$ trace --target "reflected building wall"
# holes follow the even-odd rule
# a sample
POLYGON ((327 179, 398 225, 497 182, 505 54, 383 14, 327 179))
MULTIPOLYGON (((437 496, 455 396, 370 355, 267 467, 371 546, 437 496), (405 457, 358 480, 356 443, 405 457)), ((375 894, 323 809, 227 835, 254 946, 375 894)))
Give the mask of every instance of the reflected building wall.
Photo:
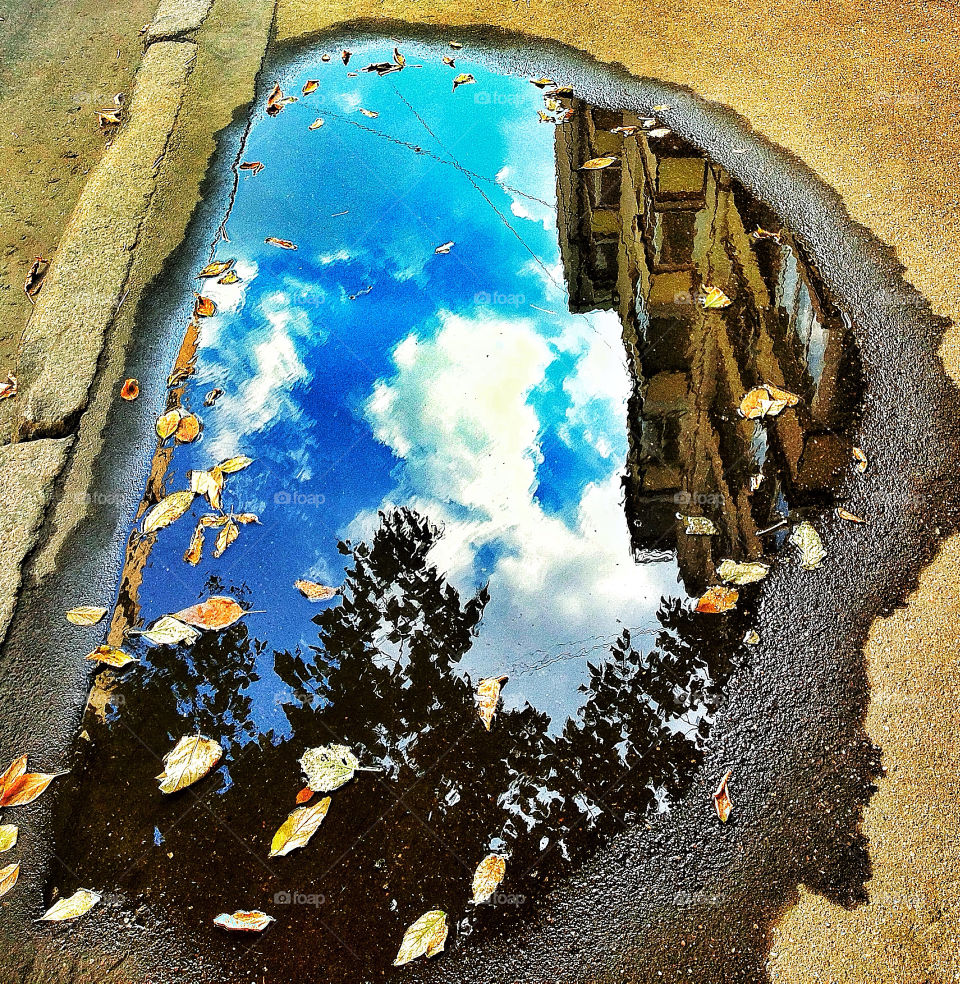
POLYGON ((848 333, 840 313, 824 303, 810 273, 786 232, 777 240, 752 238, 754 229, 777 220, 736 185, 729 175, 671 132, 649 136, 636 115, 594 107, 570 97, 568 118, 556 127, 558 231, 571 311, 616 310, 635 387, 629 405, 629 451, 624 483, 626 512, 636 555, 676 550, 684 585, 694 594, 715 581, 715 566, 721 558, 751 559, 764 554, 760 532, 792 508, 831 502, 830 490, 851 458, 844 431, 857 401, 848 333), (736 409, 747 390, 765 381, 801 396, 801 405, 763 424, 741 418, 736 409), (677 513, 710 515, 721 531, 715 538, 682 535, 677 513), (700 299, 710 287, 719 287, 733 302, 727 309, 705 309, 700 299), (581 170, 585 160, 614 155, 617 162, 601 170, 581 170), (616 127, 635 127, 633 134, 612 133, 616 127))

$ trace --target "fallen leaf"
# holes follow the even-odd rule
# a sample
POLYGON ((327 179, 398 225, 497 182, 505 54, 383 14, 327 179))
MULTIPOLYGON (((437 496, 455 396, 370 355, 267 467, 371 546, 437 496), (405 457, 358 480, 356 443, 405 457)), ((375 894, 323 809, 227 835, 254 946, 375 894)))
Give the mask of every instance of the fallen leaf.
POLYGON ((594 158, 587 161, 579 168, 582 170, 598 170, 608 167, 616 162, 618 158, 614 156, 605 156, 594 158))
POLYGON ((442 63, 452 68, 455 67, 455 61, 454 57, 444 55, 442 58, 442 63))
POLYGON ((173 408, 160 416, 157 421, 156 426, 156 432, 161 440, 165 440, 175 433, 179 424, 182 413, 179 408, 173 408))
POLYGON ((231 520, 228 516, 217 514, 205 514, 198 520, 198 525, 205 528, 221 528, 231 520))
POLYGON ((370 110, 364 108, 360 108, 359 111, 361 114, 369 118, 376 118, 380 115, 378 112, 370 110))
POLYGON ((307 785, 316 792, 329 793, 341 787, 351 780, 359 766, 359 761, 347 746, 336 744, 307 749, 300 760, 300 764, 307 778, 307 785))
MULTIPOLYGON (((302 93, 304 96, 309 94, 316 90, 319 86, 319 80, 308 80, 304 85, 302 89, 302 93)), ((329 56, 326 57, 329 61, 329 56)))
POLYGON ((181 643, 192 644, 201 636, 198 631, 171 615, 164 615, 153 624, 149 629, 138 633, 141 637, 154 644, 161 645, 176 645, 181 643))
POLYGON ((476 699, 479 715, 487 731, 491 730, 492 721, 499 702, 502 688, 508 680, 507 676, 496 677, 481 679, 476 689, 476 699))
POLYGON ((0 897, 6 895, 15 885, 18 879, 20 866, 18 862, 6 866, 0 869, 0 897))
POLYGON ((790 537, 790 542, 799 550, 801 567, 806 570, 813 570, 820 566, 826 556, 820 537, 815 528, 808 521, 804 521, 795 527, 790 537))
POLYGON ((241 471, 253 463, 253 459, 245 455, 238 455, 225 460, 219 463, 217 467, 222 474, 230 474, 241 471))
POLYGON ((16 844, 18 836, 18 829, 17 825, 11 824, 2 824, 0 827, 0 853, 4 853, 13 848, 16 844))
POLYGON ((212 299, 203 296, 195 292, 195 298, 194 317, 212 317, 216 312, 216 305, 212 299))
POLYGON ((174 437, 177 442, 182 444, 191 443, 196 440, 200 433, 202 428, 200 419, 195 414, 185 414, 179 421, 174 437))
POLYGON ((747 631, 744 637, 744 644, 752 646, 758 644, 760 641, 760 635, 753 629, 747 631))
POLYGON ((728 612, 735 607, 738 599, 738 591, 720 586, 715 586, 708 589, 698 601, 696 607, 696 612, 715 614, 728 612))
POLYGON ((720 309, 725 308, 731 305, 732 301, 720 288, 714 286, 708 288, 706 294, 701 297, 701 302, 704 308, 709 309, 720 309))
POLYGON ((344 65, 348 64, 352 54, 352 52, 345 49, 341 51, 341 58, 344 65))
POLYGON ((316 602, 326 601, 336 596, 339 592, 338 588, 326 586, 315 582, 304 580, 295 580, 294 585, 309 601, 316 602))
POLYGON ((473 75, 469 73, 462 73, 457 75, 453 81, 452 91, 455 91, 458 86, 475 83, 476 81, 473 75))
POLYGON ((378 63, 372 63, 364 67, 361 71, 369 73, 374 72, 382 77, 393 72, 400 71, 402 67, 394 62, 380 62, 378 63))
POLYGON ((505 858, 495 853, 490 853, 482 860, 475 871, 472 882, 473 902, 477 904, 487 901, 499 886, 505 874, 506 862, 505 858))
POLYGON ((203 268, 197 276, 200 278, 216 278, 227 272, 232 266, 234 262, 233 258, 228 260, 212 262, 203 268))
POLYGON ((296 804, 301 805, 307 803, 315 795, 314 791, 307 786, 299 791, 296 797, 296 804))
POLYGON ((405 67, 406 61, 405 56, 395 46, 393 53, 394 61, 401 69, 405 67))
POLYGON ((314 130, 318 129, 324 125, 324 120, 318 117, 308 128, 310 130, 314 130))
POLYGON ((560 98, 571 98, 573 95, 573 88, 570 86, 558 86, 545 92, 544 95, 560 98))
POLYGON ((237 275, 236 271, 231 269, 222 277, 218 279, 217 283, 221 285, 232 285, 240 282, 241 278, 237 275))
POLYGON ((87 655, 85 659, 89 661, 101 663, 116 668, 121 668, 132 662, 138 662, 137 658, 132 656, 117 648, 106 645, 101 645, 87 655))
POLYGON ((250 162, 244 162, 239 165, 239 170, 250 170, 254 176, 264 169, 264 164, 259 161, 252 161, 250 162))
POLYGON ((90 890, 80 889, 68 898, 58 901, 40 917, 40 921, 63 921, 81 917, 102 900, 100 895, 90 890))
POLYGON ((28 272, 24 282, 24 293, 32 302, 39 292, 41 288, 43 279, 49 267, 49 261, 41 257, 36 257, 28 272))
POLYGON ((302 806, 291 812, 286 820, 274 835, 268 857, 284 856, 294 850, 305 846, 319 827, 327 813, 332 799, 328 796, 312 806, 302 806))
POLYGON ((723 582, 740 586, 757 582, 763 579, 768 575, 770 568, 768 564, 759 561, 747 562, 738 562, 731 559, 723 559, 717 569, 717 575, 723 582))
POLYGON ((682 520, 684 524, 684 532, 689 535, 713 535, 720 532, 714 523, 709 517, 701 516, 679 516, 682 520))
POLYGON ((259 524, 260 522, 259 517, 253 513, 242 513, 238 514, 231 514, 231 519, 242 525, 259 524))
POLYGON ((459 42, 455 40, 449 40, 449 46, 456 50, 462 49, 463 45, 459 42))
POLYGON ((759 240, 772 240, 780 243, 780 234, 771 232, 758 227, 751 235, 751 238, 759 240))
POLYGON ((865 523, 865 520, 861 517, 839 506, 836 509, 836 513, 838 517, 844 520, 855 523, 865 523))
POLYGON ((223 485, 223 474, 221 469, 215 468, 210 470, 192 470, 187 473, 187 478, 190 484, 191 491, 199 495, 205 495, 212 508, 220 510, 223 485))
POLYGON ((202 630, 221 630, 234 624, 247 613, 235 600, 227 596, 213 596, 205 601, 174 613, 174 617, 185 623, 192 625, 202 630))
POLYGON ((331 59, 331 55, 327 53, 324 53, 321 57, 321 61, 325 63, 330 61, 331 59))
POLYGON ((164 770, 157 778, 160 782, 160 791, 167 794, 179 791, 189 786, 205 776, 219 761, 223 753, 221 746, 215 741, 199 735, 182 737, 175 747, 163 757, 164 770))
POLYGON ((267 106, 275 105, 283 99, 283 92, 279 83, 276 83, 267 98, 267 106))
POLYGON ((239 910, 231 914, 222 913, 216 916, 213 921, 217 927, 231 931, 237 931, 260 932, 267 928, 276 919, 258 910, 239 910))
POLYGON ((29 757, 25 754, 11 762, 7 769, 0 778, 0 795, 15 781, 25 774, 29 757))
POLYGON ((733 804, 728 791, 728 784, 729 780, 732 776, 732 771, 727 771, 721 780, 717 790, 713 793, 712 798, 717 811, 718 816, 722 823, 726 823, 733 808, 733 804))
POLYGON ((641 127, 634 125, 622 125, 614 128, 609 132, 623 136, 628 136, 633 135, 640 131, 641 127))
POLYGON ((433 910, 426 913, 409 926, 405 933, 397 956, 393 965, 398 966, 404 965, 423 955, 431 957, 443 950, 448 933, 447 916, 443 910, 433 910))
POLYGON ((530 80, 532 84, 542 89, 555 84, 552 79, 545 78, 533 79, 530 80))
POLYGON ((223 527, 217 538, 213 555, 216 558, 220 558, 223 554, 236 539, 239 533, 239 528, 233 521, 228 521, 223 527))
POLYGON ((0 796, 0 806, 5 808, 28 804, 38 798, 47 788, 53 779, 57 777, 56 774, 34 773, 25 773, 6 786, 0 796))
POLYGON ((751 390, 743 397, 738 408, 740 415, 748 419, 757 419, 768 416, 776 416, 785 408, 797 405, 800 397, 768 384, 764 384, 751 390))
POLYGON ((868 464, 868 460, 866 454, 858 447, 852 447, 852 454, 856 469, 858 472, 863 473, 867 470, 868 464))
POLYGON ((272 236, 270 237, 266 237, 265 242, 269 244, 275 245, 281 248, 289 250, 297 250, 297 245, 288 240, 280 239, 272 236))
POLYGON ((669 127, 656 127, 647 131, 647 136, 651 138, 658 139, 671 135, 672 131, 669 127))
POLYGON ((456 243, 453 241, 449 241, 442 244, 435 248, 435 254, 448 254, 456 243))
POLYGON ((196 527, 192 535, 187 549, 184 554, 183 558, 185 562, 195 566, 199 563, 202 558, 202 553, 204 542, 204 524, 201 520, 196 527))
POLYGON ((146 514, 143 521, 142 531, 145 536, 168 526, 185 514, 190 508, 196 495, 191 491, 180 491, 167 496, 151 508, 146 514))
POLYGON ((98 125, 103 129, 120 125, 121 121, 121 114, 119 110, 97 110, 98 125))
POLYGON ((138 381, 134 378, 128 378, 123 382, 120 392, 121 398, 127 401, 133 401, 138 398, 140 390, 138 381))
POLYGON ((18 390, 18 379, 12 374, 8 374, 7 379, 0 384, 0 400, 11 398, 17 394, 18 390))
POLYGON ((79 626, 91 626, 98 623, 107 613, 107 609, 105 608, 90 606, 80 606, 66 612, 66 618, 72 623, 79 626))
POLYGON ((657 105, 653 107, 653 112, 663 112, 668 110, 672 108, 670 105, 663 104, 657 105))
POLYGON ((203 403, 205 407, 212 407, 218 399, 224 394, 224 390, 218 387, 211 390, 205 395, 203 403))

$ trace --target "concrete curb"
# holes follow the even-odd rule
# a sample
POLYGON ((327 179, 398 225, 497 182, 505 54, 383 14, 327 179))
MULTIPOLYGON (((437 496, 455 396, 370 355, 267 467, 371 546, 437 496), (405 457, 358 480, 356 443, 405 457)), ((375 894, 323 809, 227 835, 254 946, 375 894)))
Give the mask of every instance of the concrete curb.
POLYGON ((207 16, 212 5, 212 0, 161 0, 154 19, 145 32, 144 43, 148 47, 157 42, 181 39, 185 36, 199 30, 207 16))

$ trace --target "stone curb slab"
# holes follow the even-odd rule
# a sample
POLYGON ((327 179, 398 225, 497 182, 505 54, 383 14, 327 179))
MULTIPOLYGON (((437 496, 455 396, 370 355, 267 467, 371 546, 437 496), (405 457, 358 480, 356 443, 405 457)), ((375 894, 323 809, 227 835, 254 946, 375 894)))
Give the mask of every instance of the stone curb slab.
POLYGON ((212 5, 212 0, 161 0, 154 19, 144 33, 144 45, 149 46, 157 42, 177 39, 196 31, 201 27, 209 12, 212 5))

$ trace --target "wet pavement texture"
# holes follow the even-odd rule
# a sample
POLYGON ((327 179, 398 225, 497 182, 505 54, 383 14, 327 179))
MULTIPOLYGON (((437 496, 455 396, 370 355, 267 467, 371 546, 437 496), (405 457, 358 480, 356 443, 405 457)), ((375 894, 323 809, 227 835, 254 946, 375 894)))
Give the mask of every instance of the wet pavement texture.
MULTIPOLYGON (((204 418, 201 441, 155 452, 139 512, 186 483, 185 473, 242 452, 255 463, 227 480, 226 510, 259 514, 221 558, 183 563, 192 520, 128 541, 109 641, 210 594, 230 594, 259 613, 186 649, 127 642, 143 665, 98 678, 70 777, 58 790, 51 890, 103 889, 111 917, 148 930, 164 924, 208 964, 273 978, 322 968, 332 980, 387 976, 404 926, 431 907, 450 913, 452 950, 421 972, 446 979, 500 970, 523 979, 584 978, 618 969, 625 977, 691 979, 692 969, 723 963, 738 980, 759 979, 767 920, 800 881, 848 905, 863 898, 869 860, 856 828, 879 758, 861 731, 863 607, 890 602, 951 519, 929 528, 931 473, 941 474, 951 435, 875 457, 876 411, 898 393, 870 384, 876 349, 806 256, 803 241, 721 167, 646 115, 543 92, 478 60, 442 67, 443 47, 407 42, 405 71, 350 79, 346 72, 389 56, 392 45, 367 41, 348 66, 320 64, 318 49, 279 66, 276 78, 291 95, 314 76, 321 88, 268 117, 266 79, 239 159, 263 161, 263 173, 239 177, 210 252, 209 224, 196 223, 190 258, 233 258, 240 282, 211 292, 219 313, 190 323, 176 365, 193 369, 169 397, 204 418), (304 747, 342 740, 382 772, 360 775, 339 793, 311 844, 279 862, 265 858, 271 836, 294 804, 304 747), (155 790, 159 759, 179 736, 199 730, 225 745, 223 768, 169 800, 155 790), (720 617, 691 611, 722 558, 773 560, 771 577, 742 591, 736 611, 720 617), (799 405, 764 423, 736 416, 740 396, 763 381, 800 395, 799 405), (472 868, 491 849, 509 856, 498 904, 467 906, 472 868), (279 919, 261 939, 234 941, 211 927, 214 914, 260 907, 279 919), (829 556, 818 572, 801 571, 785 539, 803 518, 822 531, 829 556), (477 721, 472 689, 483 675, 509 676, 491 733, 477 721), (734 818, 721 828, 708 795, 726 768, 733 768, 734 818), (342 585, 340 600, 315 607, 295 593, 296 576, 342 585), (720 531, 713 538, 685 534, 679 515, 709 515, 720 531), (835 517, 838 503, 869 518, 865 531, 835 517), (715 286, 734 303, 712 311, 701 300, 715 286), (867 446, 870 465, 860 476, 850 450, 867 446), (451 93, 456 72, 473 71, 478 81, 451 93), (297 241, 296 253, 261 242, 269 235, 297 241), (604 154, 617 162, 594 172, 581 165, 604 154), (226 393, 209 409, 202 398, 215 385, 226 393), (392 176, 371 187, 371 162, 392 176), (336 166, 344 183, 317 180, 336 166)), ((161 285, 169 332, 183 334, 194 299, 181 262, 161 285)))

